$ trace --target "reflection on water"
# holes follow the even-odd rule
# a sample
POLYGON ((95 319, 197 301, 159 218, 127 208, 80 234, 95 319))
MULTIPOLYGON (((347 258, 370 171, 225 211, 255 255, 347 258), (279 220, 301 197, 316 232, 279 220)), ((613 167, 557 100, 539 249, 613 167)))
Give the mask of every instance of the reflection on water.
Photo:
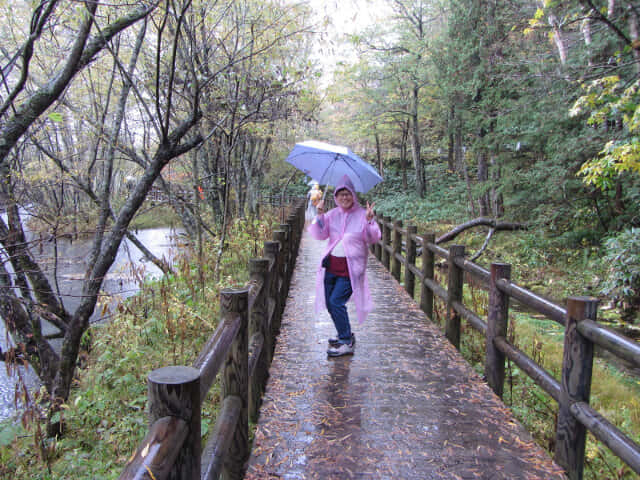
MULTIPOLYGON (((125 238, 114 262, 103 284, 104 295, 101 299, 101 304, 107 303, 111 308, 123 299, 135 294, 138 290, 139 281, 147 277, 159 277, 161 270, 152 263, 145 260, 141 252, 125 238)), ((59 240, 57 246, 59 259, 57 263, 58 283, 65 307, 72 312, 76 309, 80 301, 81 281, 84 275, 86 257, 91 247, 91 242, 79 240, 59 240)), ((171 263, 174 253, 176 231, 168 228, 140 230, 136 236, 153 254, 160 258, 164 257, 171 263)), ((10 417, 16 413, 14 397, 15 397, 16 375, 8 376, 4 363, 0 368, 0 421, 10 417)), ((32 369, 22 369, 19 373, 30 388, 38 388, 39 382, 32 369)), ((51 256, 52 244, 44 242, 41 250, 37 247, 32 248, 34 254, 39 255, 41 261, 51 256)), ((0 322, 0 346, 5 350, 12 340, 8 336, 3 322, 0 322)), ((50 279, 54 270, 53 261, 40 262, 46 266, 50 279)), ((92 321, 100 320, 101 308, 96 308, 92 321)), ((45 334, 54 333, 55 329, 49 324, 43 328, 45 334)))

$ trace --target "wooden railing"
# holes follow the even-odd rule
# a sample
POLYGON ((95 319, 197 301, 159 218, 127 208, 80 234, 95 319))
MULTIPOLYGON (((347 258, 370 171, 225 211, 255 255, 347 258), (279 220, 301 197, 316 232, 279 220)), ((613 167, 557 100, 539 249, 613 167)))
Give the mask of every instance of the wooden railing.
POLYGON ((489 271, 465 259, 465 246, 451 245, 448 250, 436 245, 434 234, 418 235, 415 225, 403 228, 402 222, 378 216, 377 220, 382 230, 382 240, 372 247, 374 254, 413 297, 415 292, 417 277, 421 291, 420 308, 433 320, 434 294, 446 303, 445 335, 456 348, 460 346, 461 318, 486 337, 485 375, 488 383, 495 393, 502 397, 505 378, 505 359, 509 358, 558 403, 558 415, 554 458, 572 480, 581 479, 583 475, 586 435, 588 430, 634 471, 640 474, 640 447, 589 405, 594 349, 596 345, 636 366, 640 366, 640 347, 636 342, 596 323, 598 299, 578 296, 569 298, 565 309, 525 289, 510 281, 511 265, 495 262, 489 271), (509 304, 512 299, 565 326, 564 349, 561 379, 557 380, 548 372, 507 340, 509 304), (488 288, 489 296, 488 312, 486 321, 463 304, 463 289, 465 273, 477 279, 488 288), (433 276, 436 256, 446 259, 448 273, 447 288, 442 287, 433 276), (415 264, 419 252, 423 258, 420 270, 415 264))
POLYGON ((265 386, 299 245, 304 224, 304 204, 299 200, 288 218, 274 233, 273 241, 264 242, 265 258, 250 259, 250 282, 245 288, 223 290, 220 295, 221 316, 219 326, 203 348, 192 366, 169 366, 152 371, 148 377, 148 393, 150 424, 148 433, 120 476, 120 480, 143 479, 161 480, 166 479, 198 480, 203 479, 241 479, 244 473, 243 465, 249 454, 248 420, 257 421, 262 390, 265 386), (221 405, 213 431, 204 449, 201 444, 201 406, 218 374, 221 373, 221 405))

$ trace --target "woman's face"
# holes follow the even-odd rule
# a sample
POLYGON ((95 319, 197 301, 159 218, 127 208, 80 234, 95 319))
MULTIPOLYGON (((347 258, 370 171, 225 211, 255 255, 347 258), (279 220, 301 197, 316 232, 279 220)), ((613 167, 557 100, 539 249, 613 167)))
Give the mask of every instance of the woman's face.
POLYGON ((352 193, 347 189, 340 189, 336 194, 336 201, 338 205, 342 208, 346 210, 350 209, 354 205, 354 201, 352 193))

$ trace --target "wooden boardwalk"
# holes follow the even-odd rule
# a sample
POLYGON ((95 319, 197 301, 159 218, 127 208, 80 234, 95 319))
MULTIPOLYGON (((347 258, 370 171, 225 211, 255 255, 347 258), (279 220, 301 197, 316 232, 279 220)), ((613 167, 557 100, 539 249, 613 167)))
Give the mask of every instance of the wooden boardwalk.
POLYGON ((358 326, 352 303, 349 309, 357 341, 354 357, 326 358, 327 338, 336 334, 328 313, 314 314, 315 274, 324 242, 318 242, 305 233, 302 241, 255 437, 245 479, 562 479, 561 471, 513 418, 510 412, 463 359, 393 278, 372 255, 369 260, 368 276, 376 308, 364 324, 358 326))

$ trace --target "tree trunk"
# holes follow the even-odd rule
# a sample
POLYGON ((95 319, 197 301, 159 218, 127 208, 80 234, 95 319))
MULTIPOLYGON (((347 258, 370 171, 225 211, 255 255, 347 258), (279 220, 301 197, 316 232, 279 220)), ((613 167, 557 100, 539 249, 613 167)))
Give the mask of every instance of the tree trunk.
POLYGON ((566 40, 563 33, 561 24, 555 15, 551 14, 548 17, 548 22, 552 29, 554 33, 553 39, 557 49, 561 64, 565 65, 567 60, 568 50, 566 40))
POLYGON ((478 200, 480 213, 480 217, 485 217, 490 215, 489 189, 487 186, 488 176, 488 165, 487 152, 485 148, 482 146, 477 158, 478 163, 477 170, 477 179, 482 191, 478 200))
POLYGON ((492 156, 490 162, 492 167, 491 180, 492 178, 491 195, 491 205, 493 213, 494 218, 501 218, 504 214, 504 205, 503 194, 496 187, 499 183, 501 176, 501 172, 500 168, 497 164, 495 156, 492 156))
MULTIPOLYGON (((593 62, 592 55, 593 57, 592 46, 592 39, 591 22, 591 18, 586 14, 582 22, 581 29, 587 53, 587 62, 589 67, 593 66, 593 62)), ((585 11, 584 6, 581 6, 581 11, 583 12, 585 11)))
POLYGON ((402 123, 401 141, 400 148, 400 166, 402 177, 402 183, 404 191, 408 191, 407 164, 408 151, 407 146, 408 137, 410 122, 408 119, 407 121, 402 123))
POLYGON ((469 205, 469 210, 475 218, 477 216, 476 212, 475 203, 473 199, 472 193, 472 189, 471 180, 468 171, 466 163, 463 158, 461 169, 465 183, 467 187, 467 193, 469 205))
POLYGON ((466 173, 466 164, 462 139, 462 126, 458 123, 455 128, 454 135, 454 151, 455 165, 454 172, 459 173, 466 173))
POLYGON ((378 171, 382 177, 384 175, 383 170, 382 154, 381 150, 381 146, 380 137, 377 131, 375 131, 374 136, 376 148, 376 156, 378 168, 378 171))
MULTIPOLYGON (((121 209, 99 254, 87 275, 83 286, 81 302, 70 321, 63 340, 60 365, 53 382, 53 386, 50 393, 52 404, 50 415, 58 410, 69 394, 82 337, 89 325, 89 320, 95 308, 103 280, 115 260, 117 253, 131 220, 142 204, 165 165, 172 159, 189 151, 202 141, 202 137, 198 135, 181 144, 182 139, 201 116, 197 113, 177 127, 160 145, 152 161, 138 182, 135 188, 121 209)), ((50 436, 60 433, 60 423, 51 421, 47 429, 50 436)))
POLYGON ((420 134, 419 127, 418 109, 419 95, 419 87, 414 84, 412 91, 411 114, 411 132, 412 154, 416 178, 416 191, 421 198, 424 198, 425 193, 425 178, 424 167, 421 156, 420 134))
MULTIPOLYGON (((637 10, 632 6, 628 6, 627 10, 629 18, 628 22, 629 24, 629 34, 633 44, 637 44, 640 37, 639 32, 638 19, 637 10)), ((636 74, 640 76, 640 50, 633 48, 632 52, 635 62, 636 74)))

